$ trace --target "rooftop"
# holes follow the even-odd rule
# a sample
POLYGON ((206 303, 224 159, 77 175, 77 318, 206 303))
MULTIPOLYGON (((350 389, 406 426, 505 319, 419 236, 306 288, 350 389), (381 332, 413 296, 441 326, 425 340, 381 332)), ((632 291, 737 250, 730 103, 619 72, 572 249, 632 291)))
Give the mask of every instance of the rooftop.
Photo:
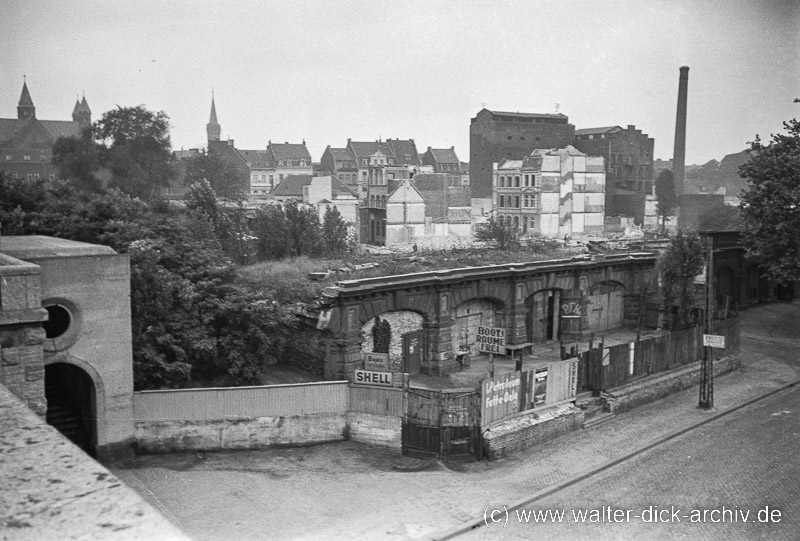
POLYGON ((23 260, 31 260, 61 257, 77 257, 107 255, 117 255, 111 247, 64 239, 39 235, 27 235, 25 236, 0 236, 0 252, 15 258, 23 260))

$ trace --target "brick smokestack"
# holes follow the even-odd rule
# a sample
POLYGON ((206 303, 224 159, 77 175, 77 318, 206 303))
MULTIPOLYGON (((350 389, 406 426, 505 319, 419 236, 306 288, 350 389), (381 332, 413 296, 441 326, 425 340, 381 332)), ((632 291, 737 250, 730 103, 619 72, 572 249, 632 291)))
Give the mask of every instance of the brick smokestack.
POLYGON ((674 175, 676 192, 679 196, 683 194, 685 177, 685 159, 686 137, 687 107, 688 79, 689 66, 681 66, 680 71, 675 134, 674 140, 673 165, 672 169, 674 175))

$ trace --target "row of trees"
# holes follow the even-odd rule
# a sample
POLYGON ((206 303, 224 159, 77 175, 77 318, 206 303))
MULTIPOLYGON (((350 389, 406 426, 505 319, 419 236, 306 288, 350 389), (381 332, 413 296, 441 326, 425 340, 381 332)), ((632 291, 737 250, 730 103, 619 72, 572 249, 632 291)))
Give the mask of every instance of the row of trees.
POLYGON ((300 358, 305 366, 322 366, 322 354, 299 324, 292 307, 275 301, 279 294, 268 284, 253 285, 239 278, 238 264, 297 255, 341 254, 349 248, 348 229, 337 209, 329 207, 321 224, 316 211, 292 204, 267 206, 253 213, 244 207, 231 168, 215 156, 201 153, 188 161, 186 177, 191 184, 183 209, 167 204, 159 197, 176 173, 171 160, 168 116, 138 106, 111 110, 78 137, 57 139, 52 158, 63 181, 18 181, 0 171, 0 223, 4 234, 41 234, 106 245, 130 256, 134 375, 136 389, 176 387, 205 382, 224 385, 258 383, 267 366, 283 361, 300 358), (101 182, 101 170, 109 171, 111 178, 101 182))

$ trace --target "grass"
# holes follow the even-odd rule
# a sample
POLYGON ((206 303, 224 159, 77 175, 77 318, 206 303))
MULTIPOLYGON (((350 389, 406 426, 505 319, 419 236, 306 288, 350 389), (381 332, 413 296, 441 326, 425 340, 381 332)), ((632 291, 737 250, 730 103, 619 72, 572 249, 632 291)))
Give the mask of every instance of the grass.
POLYGON ((267 261, 240 268, 241 277, 252 284, 271 292, 274 299, 281 303, 312 302, 320 296, 324 288, 335 285, 338 281, 404 274, 435 270, 483 266, 510 263, 518 263, 571 257, 585 252, 580 248, 565 248, 549 244, 539 244, 532 246, 525 246, 512 250, 499 250, 487 248, 470 248, 442 251, 423 251, 414 253, 383 255, 364 253, 353 254, 349 259, 314 259, 303 256, 276 261, 267 261), (329 277, 316 281, 310 280, 308 274, 330 272, 329 277), (376 264, 373 268, 358 269, 354 267, 368 263, 376 264))

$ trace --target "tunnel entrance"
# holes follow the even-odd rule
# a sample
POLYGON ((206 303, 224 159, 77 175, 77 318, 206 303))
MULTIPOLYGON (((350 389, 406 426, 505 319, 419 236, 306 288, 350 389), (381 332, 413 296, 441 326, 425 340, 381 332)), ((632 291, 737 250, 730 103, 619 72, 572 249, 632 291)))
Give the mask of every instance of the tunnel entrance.
POLYGON ((47 423, 55 428, 71 441, 92 457, 96 457, 97 437, 95 386, 90 376, 83 370, 75 365, 64 363, 54 363, 45 366, 45 391, 47 402, 47 412, 46 417, 47 423))

